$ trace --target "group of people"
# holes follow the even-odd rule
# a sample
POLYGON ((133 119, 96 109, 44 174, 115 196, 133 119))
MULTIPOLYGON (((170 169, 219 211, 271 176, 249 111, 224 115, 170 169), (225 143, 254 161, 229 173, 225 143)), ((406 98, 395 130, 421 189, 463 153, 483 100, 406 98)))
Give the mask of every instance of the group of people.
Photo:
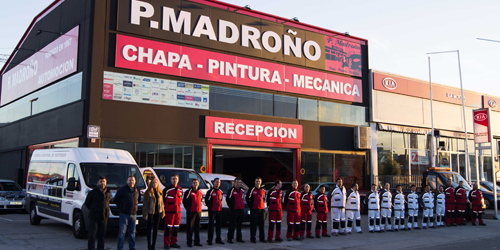
MULTIPOLYGON (((256 234, 258 229, 260 242, 282 242, 281 229, 283 209, 287 211, 287 226, 286 239, 290 241, 311 238, 331 237, 327 229, 328 215, 331 212, 332 236, 351 234, 353 226, 357 233, 361 233, 360 199, 358 184, 354 183, 347 192, 342 180, 337 178, 336 185, 326 195, 326 186, 320 185, 317 195, 313 195, 308 184, 303 185, 303 191, 298 189, 298 180, 293 180, 291 189, 282 192, 282 182, 277 179, 273 188, 267 191, 261 186, 263 180, 256 176, 254 185, 245 195, 241 179, 235 178, 233 187, 227 192, 226 201, 231 212, 227 238, 227 242, 232 244, 236 230, 236 241, 243 243, 242 228, 244 200, 250 209, 250 239, 252 243, 257 243, 256 234), (267 240, 265 236, 264 223, 266 216, 267 203, 269 224, 267 240), (312 210, 317 212, 314 236, 312 230, 312 210)), ((455 190, 450 179, 446 188, 440 186, 436 195, 431 191, 429 185, 425 186, 425 190, 420 196, 416 192, 416 187, 411 185, 411 192, 406 195, 402 192, 402 187, 398 185, 395 193, 390 192, 390 183, 385 183, 383 190, 378 191, 375 183, 371 187, 371 191, 365 196, 364 203, 368 210, 369 233, 378 232, 418 229, 418 212, 421 208, 423 212, 422 229, 449 226, 464 225, 465 207, 468 199, 472 204, 472 226, 479 219, 479 225, 485 225, 482 219, 482 194, 476 183, 468 197, 461 181, 455 190), (408 223, 405 224, 405 206, 408 206, 408 223)), ((198 187, 199 181, 193 178, 191 187, 184 192, 178 184, 179 176, 174 174, 171 178, 171 185, 160 191, 158 179, 151 180, 143 200, 143 219, 147 220, 147 238, 148 250, 155 249, 160 218, 165 220, 164 249, 179 248, 177 238, 181 216, 181 203, 186 208, 186 235, 188 247, 201 246, 199 233, 203 194, 198 187)), ((94 249, 96 235, 98 239, 98 249, 104 249, 104 240, 111 198, 110 192, 106 187, 106 178, 101 176, 98 181, 98 186, 88 194, 85 204, 89 210, 89 232, 88 249, 94 249)), ((130 175, 126 185, 118 190, 114 198, 114 202, 120 210, 117 250, 123 249, 124 237, 128 231, 129 249, 135 249, 135 231, 137 208, 141 198, 140 192, 135 186, 135 177, 130 175)), ((205 194, 205 202, 209 211, 208 245, 212 245, 215 231, 215 244, 225 244, 221 237, 221 226, 223 193, 220 189, 220 179, 215 178, 211 189, 205 194)))

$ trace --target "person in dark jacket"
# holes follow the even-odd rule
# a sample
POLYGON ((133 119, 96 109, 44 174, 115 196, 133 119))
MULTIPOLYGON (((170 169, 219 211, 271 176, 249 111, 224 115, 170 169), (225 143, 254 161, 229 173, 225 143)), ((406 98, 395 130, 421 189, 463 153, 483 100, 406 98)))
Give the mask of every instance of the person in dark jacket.
POLYGON ((265 216, 266 216, 265 211, 265 193, 266 193, 265 189, 261 187, 262 179, 259 177, 255 177, 255 185, 247 194, 246 198, 247 204, 251 210, 250 211, 251 220, 250 223, 250 237, 252 243, 256 243, 256 236, 257 228, 259 228, 259 236, 260 242, 266 243, 264 228, 265 216))
POLYGON ((193 230, 195 235, 194 244, 196 246, 204 246, 200 242, 199 230, 200 226, 201 214, 202 199, 203 193, 199 189, 199 183, 198 179, 192 179, 192 187, 185 191, 183 198, 183 204, 186 210, 186 233, 187 243, 188 247, 192 247, 192 242, 193 230))
POLYGON ((127 184, 119 189, 116 194, 114 198, 114 202, 119 209, 119 228, 117 246, 117 250, 122 250, 123 248, 125 234, 128 230, 129 249, 135 249, 135 236, 138 205, 141 197, 139 189, 135 186, 136 180, 134 176, 129 176, 127 180, 127 184))
POLYGON ((88 245, 88 249, 91 250, 95 249, 95 239, 97 233, 98 243, 98 250, 104 250, 107 221, 109 217, 109 205, 111 198, 110 191, 106 187, 107 182, 105 176, 100 176, 97 183, 98 187, 89 192, 87 196, 85 201, 85 205, 89 210, 89 220, 88 245))
POLYGON ((237 242, 245 243, 242 238, 242 234, 241 230, 242 226, 244 203, 245 195, 243 189, 241 188, 242 182, 240 178, 235 178, 233 188, 230 189, 227 194, 226 199, 227 204, 230 209, 231 213, 230 225, 229 226, 227 240, 228 243, 233 243, 234 233, 235 225, 237 229, 237 236, 236 238, 237 242))
POLYGON ((205 204, 207 205, 209 213, 209 218, 208 237, 207 241, 208 245, 212 245, 213 236, 214 232, 214 223, 216 228, 216 244, 223 244, 221 237, 222 203, 223 193, 220 189, 220 184, 221 182, 219 178, 215 178, 213 181, 213 187, 206 193, 205 200, 205 204))

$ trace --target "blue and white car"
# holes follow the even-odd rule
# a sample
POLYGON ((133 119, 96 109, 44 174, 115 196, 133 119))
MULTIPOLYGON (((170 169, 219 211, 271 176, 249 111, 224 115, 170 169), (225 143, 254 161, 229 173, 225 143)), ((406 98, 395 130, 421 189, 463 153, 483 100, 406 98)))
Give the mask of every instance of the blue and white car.
POLYGON ((0 179, 0 210, 25 210, 25 199, 26 195, 24 190, 15 182, 11 180, 6 180, 0 179))

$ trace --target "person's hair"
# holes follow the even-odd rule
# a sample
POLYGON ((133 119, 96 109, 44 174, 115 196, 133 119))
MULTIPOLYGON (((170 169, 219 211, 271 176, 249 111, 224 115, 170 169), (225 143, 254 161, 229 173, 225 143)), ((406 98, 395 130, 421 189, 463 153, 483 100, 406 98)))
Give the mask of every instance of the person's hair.
POLYGON ((195 178, 191 180, 193 181, 191 182, 198 181, 198 182, 200 181, 196 178, 195 178))
POLYGON ((274 183, 275 186, 279 184, 280 182, 281 184, 281 180, 276 180, 274 183))
POLYGON ((351 188, 352 188, 358 185, 357 183, 353 183, 351 186, 351 188))
POLYGON ((339 180, 343 180, 341 178, 337 178, 336 181, 337 183, 339 180))
POLYGON ((400 187, 402 187, 402 186, 398 184, 396 187, 396 189, 400 187))
POLYGON ((106 177, 104 176, 100 176, 98 179, 98 181, 102 180, 106 180, 106 177))
POLYGON ((387 182, 383 185, 386 186, 384 185, 388 184, 391 185, 389 184, 391 183, 387 182))
POLYGON ((460 182, 459 180, 459 183, 463 183, 465 182, 461 180, 460 182))
MULTIPOLYGON (((442 188, 444 189, 444 186, 439 186, 438 190, 440 188, 442 188)), ((475 183, 474 184, 475 186, 475 183)))
POLYGON ((148 193, 156 193, 156 192, 160 194, 162 194, 162 191, 160 190, 159 183, 158 179, 154 178, 150 180, 147 191, 145 192, 148 193), (157 185, 156 187, 152 185, 155 179, 157 181, 157 185))
POLYGON ((417 187, 415 185, 411 185, 410 188, 412 188, 417 187))
POLYGON ((378 186, 375 184, 370 185, 373 187, 374 186, 378 186))
POLYGON ((134 175, 129 175, 131 176, 128 176, 127 180, 128 178, 132 178, 136 179, 134 175))
POLYGON ((294 183, 292 182, 297 182, 298 184, 298 180, 296 179, 295 179, 291 182, 294 183))
POLYGON ((179 175, 177 174, 175 174, 171 176, 171 178, 175 176, 176 177, 179 179, 179 175))
POLYGON ((429 183, 428 185, 427 183, 424 188, 430 187, 429 183))
POLYGON ((262 181, 262 178, 258 176, 254 178, 256 179, 255 180, 259 179, 260 180, 262 181))
POLYGON ((234 180, 234 182, 237 182, 239 179, 240 181, 242 180, 238 177, 237 176, 234 180))
POLYGON ((214 178, 213 181, 214 183, 216 180, 220 180, 220 178, 214 178))
POLYGON ((323 185, 320 185, 318 189, 318 190, 322 188, 326 188, 325 189, 327 188, 323 185))

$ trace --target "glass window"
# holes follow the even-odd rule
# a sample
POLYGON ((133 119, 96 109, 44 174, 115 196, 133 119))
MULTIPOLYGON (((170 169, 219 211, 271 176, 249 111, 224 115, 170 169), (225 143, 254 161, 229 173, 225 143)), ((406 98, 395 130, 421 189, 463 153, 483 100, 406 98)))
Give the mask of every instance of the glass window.
POLYGON ((413 175, 421 175, 424 171, 428 170, 431 164, 430 161, 430 155, 429 150, 422 150, 410 149, 411 153, 409 158, 410 160, 411 171, 410 174, 413 175))
POLYGON ((333 178, 334 168, 334 155, 331 153, 320 153, 320 163, 318 176, 319 178, 319 184, 326 182, 334 182, 333 178))
POLYGON ((465 140, 463 139, 458 139, 457 142, 457 150, 463 152, 465 151, 465 140))
POLYGON ((228 88, 210 86, 210 102, 209 106, 211 110, 227 111, 232 112, 253 114, 273 116, 273 95, 271 94, 228 88))
POLYGON ((297 118, 297 108, 298 98, 294 97, 285 96, 279 95, 274 95, 274 116, 292 118, 297 118))
POLYGON ((366 109, 365 107, 349 105, 329 102, 319 101, 319 105, 318 120, 320 121, 336 123, 345 124, 359 125, 363 125, 367 126, 366 117, 366 109))
POLYGON ((82 74, 81 72, 74 75, 24 97, 14 102, 0 108, 0 123, 5 123, 12 122, 19 119, 30 116, 30 112, 34 114, 40 113, 81 99, 82 81, 82 74), (31 102, 29 101, 36 99, 36 101, 31 102))
POLYGON ((318 174, 319 170, 319 153, 315 152, 302 152, 301 163, 303 169, 304 167, 305 173, 305 174, 301 176, 301 182, 304 183, 314 183, 319 182, 319 178, 318 174))
POLYGON ((407 149, 402 149, 394 148, 393 151, 393 159, 397 162, 399 167, 401 170, 401 175, 409 175, 408 158, 407 149))
POLYGON ((196 146, 194 148, 194 168, 197 172, 201 172, 200 171, 201 166, 206 166, 206 147, 196 146))
POLYGON ((310 120, 317 121, 318 119, 318 101, 314 100, 299 98, 299 119, 310 120))
POLYGON ((410 142, 410 148, 423 149, 428 149, 427 145, 426 135, 414 134, 409 134, 410 142))
POLYGON ((378 131, 377 134, 377 146, 384 147, 391 147, 391 140, 392 142, 391 136, 391 132, 382 131, 378 131))
POLYGON ((450 166, 450 156, 448 152, 444 152, 440 151, 439 154, 438 159, 438 163, 436 164, 440 167, 444 167, 449 168, 450 166))
POLYGON ((350 187, 354 183, 358 183, 360 191, 365 189, 363 181, 363 177, 366 173, 364 171, 364 160, 365 156, 361 155, 337 154, 335 154, 335 178, 342 178, 343 182, 346 187, 350 187))
POLYGON ((476 180, 477 176, 476 165, 476 159, 474 154, 469 154, 469 159, 471 170, 471 178, 472 180, 476 180))
POLYGON ((174 165, 174 148, 175 146, 170 145, 166 145, 160 144, 159 147, 159 154, 158 165, 156 166, 162 166, 173 167, 174 165))
POLYGON ((97 187, 97 181, 100 176, 105 176, 107 181, 107 186, 115 189, 127 185, 127 180, 129 176, 133 175, 136 180, 136 187, 140 189, 146 188, 144 181, 138 168, 134 165, 123 164, 105 163, 80 163, 81 169, 83 176, 83 178, 87 186, 93 188, 97 187))
POLYGON ((450 146, 450 151, 458 151, 458 143, 457 138, 450 138, 451 148, 450 146))
POLYGON ((120 149, 128 151, 132 156, 135 155, 135 143, 130 142, 112 141, 104 141, 103 143, 103 147, 106 148, 120 149))
POLYGON ((135 158, 137 163, 139 167, 152 167, 156 166, 158 153, 158 144, 137 143, 136 146, 135 158))
POLYGON ((179 147, 177 146, 174 150, 174 167, 179 168, 183 168, 183 147, 179 147))
POLYGON ((400 133, 392 133, 393 139, 393 147, 396 148, 408 148, 409 146, 408 134, 400 133))
POLYGON ((400 175, 401 173, 401 168, 399 167, 399 163, 395 160, 393 158, 393 154, 391 148, 383 148, 379 147, 378 150, 378 159, 379 175, 400 175))
POLYGON ((188 147, 184 147, 184 153, 183 151, 184 159, 184 163, 183 167, 185 168, 192 169, 193 167, 193 160, 192 162, 193 155, 192 153, 193 147, 189 146, 188 147))

